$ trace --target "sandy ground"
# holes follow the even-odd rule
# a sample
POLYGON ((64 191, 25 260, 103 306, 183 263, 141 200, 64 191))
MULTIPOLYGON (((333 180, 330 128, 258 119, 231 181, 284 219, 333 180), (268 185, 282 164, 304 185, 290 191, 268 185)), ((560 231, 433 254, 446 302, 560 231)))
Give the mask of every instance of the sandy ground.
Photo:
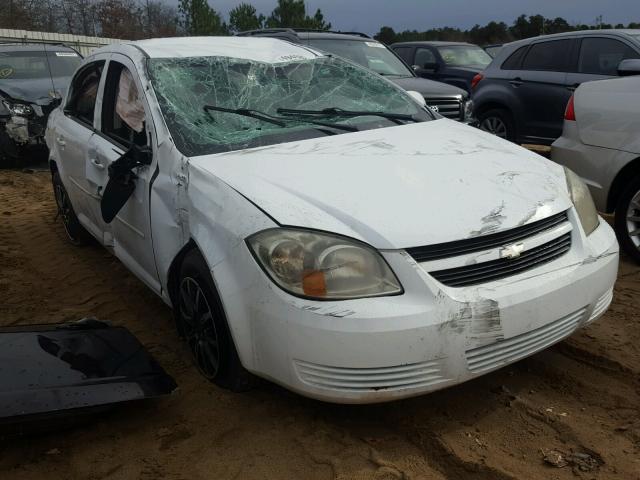
POLYGON ((60 222, 54 222, 55 209, 47 172, 0 171, 0 323, 5 325, 69 321, 91 314, 129 327, 181 386, 172 397, 120 408, 78 427, 37 437, 16 439, 0 443, 0 478, 13 480, 52 479, 371 479, 599 479, 640 480, 640 267, 623 258, 612 308, 600 321, 545 352, 472 382, 420 398, 377 406, 335 406, 308 400, 267 383, 245 394, 232 394, 208 383, 197 374, 184 347, 174 333, 169 309, 99 246, 76 248, 66 242, 60 222), (543 457, 555 449, 571 459, 565 468, 550 466, 543 457))

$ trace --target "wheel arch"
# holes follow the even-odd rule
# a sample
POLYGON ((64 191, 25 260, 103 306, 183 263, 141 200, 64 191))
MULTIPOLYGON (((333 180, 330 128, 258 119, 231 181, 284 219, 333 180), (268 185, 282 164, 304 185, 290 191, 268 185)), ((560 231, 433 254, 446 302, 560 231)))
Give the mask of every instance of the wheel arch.
POLYGON ((628 184, 635 178, 640 177, 640 157, 638 157, 627 164, 618 172, 613 181, 607 197, 606 213, 610 213, 614 212, 621 195, 628 184))

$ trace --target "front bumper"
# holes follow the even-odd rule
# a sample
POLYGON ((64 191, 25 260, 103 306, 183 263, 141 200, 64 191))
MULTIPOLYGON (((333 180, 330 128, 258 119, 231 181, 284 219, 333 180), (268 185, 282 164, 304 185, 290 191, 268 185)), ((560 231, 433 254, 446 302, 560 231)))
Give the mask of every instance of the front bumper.
POLYGON ((601 316, 610 304, 618 265, 618 246, 611 228, 602 220, 601 225, 587 239, 580 229, 573 229, 573 249, 560 259, 515 276, 473 287, 453 288, 438 283, 404 252, 384 252, 385 257, 403 283, 406 293, 400 296, 333 302, 311 301, 290 296, 271 283, 256 265, 239 258, 251 258, 246 251, 236 259, 244 265, 218 264, 213 270, 214 278, 231 278, 233 270, 252 280, 246 285, 219 284, 236 346, 245 344, 242 339, 251 336, 250 347, 239 347, 240 359, 249 370, 306 396, 321 400, 340 403, 367 403, 382 402, 419 395, 463 382, 521 359, 565 338, 577 329, 601 316))

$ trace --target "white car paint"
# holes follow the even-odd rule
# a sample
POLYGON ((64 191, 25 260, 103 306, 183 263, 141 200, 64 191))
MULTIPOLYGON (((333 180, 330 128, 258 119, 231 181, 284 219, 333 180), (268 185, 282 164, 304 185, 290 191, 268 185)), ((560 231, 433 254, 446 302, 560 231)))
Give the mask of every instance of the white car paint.
MULTIPOLYGON (((563 169, 523 149, 478 130, 443 119, 193 157, 184 156, 177 149, 147 74, 147 57, 231 56, 269 63, 314 58, 320 53, 273 39, 240 37, 151 40, 107 46, 85 60, 86 65, 101 55, 125 57, 144 96, 148 133, 154 157, 151 166, 138 168, 140 187, 111 224, 102 223, 89 204, 99 198, 107 176, 100 177, 82 197, 80 169, 95 177, 93 160, 59 143, 77 134, 65 124, 71 120, 59 109, 51 115, 46 137, 51 153, 82 224, 170 306, 169 279, 172 263, 184 248, 196 245, 205 259, 223 304, 229 328, 242 365, 251 372, 312 398, 343 403, 380 402, 422 394, 465 381, 529 355, 560 340, 603 314, 610 302, 618 264, 618 245, 610 228, 604 221, 587 237, 571 201, 563 169), (246 239, 260 231, 290 226, 333 232, 365 242, 378 250, 403 287, 401 295, 345 300, 319 300, 297 297, 276 286, 251 254, 246 239), (429 272, 501 259, 503 247, 494 245, 487 250, 419 263, 407 252, 408 248, 472 238, 525 226, 566 210, 567 221, 529 237, 508 251, 526 252, 568 233, 571 237, 571 250, 555 260, 501 279, 466 287, 450 287, 438 281, 429 272)), ((114 160, 102 136, 90 131, 87 143, 105 165, 114 160)), ((97 132, 101 122, 98 102, 94 119, 97 132)))

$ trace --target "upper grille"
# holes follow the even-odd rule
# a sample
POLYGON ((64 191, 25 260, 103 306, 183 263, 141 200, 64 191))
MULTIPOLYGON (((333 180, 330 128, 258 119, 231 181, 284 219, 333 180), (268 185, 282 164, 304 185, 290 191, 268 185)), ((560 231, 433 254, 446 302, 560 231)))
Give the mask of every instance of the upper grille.
POLYGON ((444 98, 424 98, 429 107, 436 107, 439 114, 450 119, 462 121, 464 113, 462 106, 462 102, 458 97, 444 98))
POLYGON ((547 230, 568 221, 567 213, 563 212, 538 221, 518 227, 502 232, 455 241, 426 246, 409 248, 405 250, 418 262, 423 262, 445 258, 496 248, 527 238, 547 230))
POLYGON ((523 252, 517 259, 500 259, 438 271, 430 273, 435 279, 448 286, 459 287, 473 285, 507 277, 551 261, 561 256, 571 249, 571 233, 569 232, 544 244, 523 252))

